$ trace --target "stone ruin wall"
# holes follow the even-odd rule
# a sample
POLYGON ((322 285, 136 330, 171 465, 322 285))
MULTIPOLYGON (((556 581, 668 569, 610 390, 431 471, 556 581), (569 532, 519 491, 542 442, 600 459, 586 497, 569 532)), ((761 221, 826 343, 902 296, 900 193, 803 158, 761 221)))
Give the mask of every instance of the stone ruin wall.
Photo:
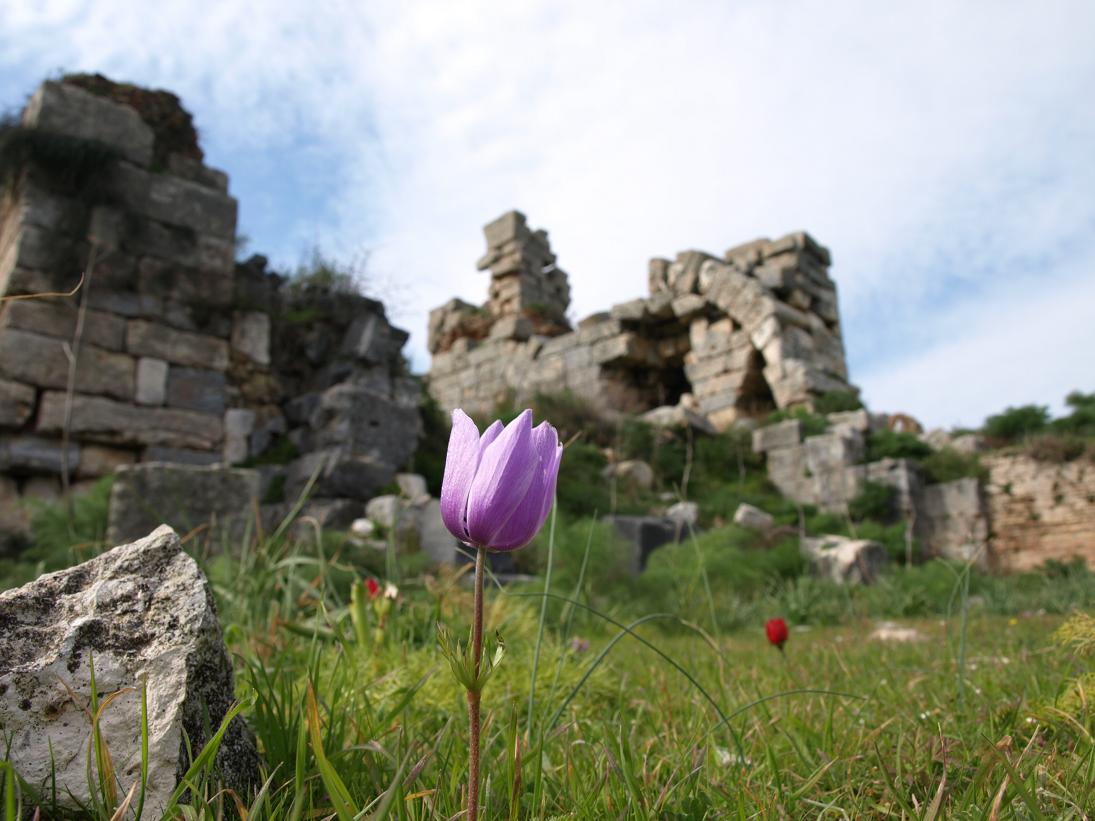
POLYGON ((758 417, 776 408, 811 406, 813 399, 831 390, 856 390, 848 383, 835 286, 828 274, 829 252, 803 232, 772 241, 763 239, 729 249, 721 259, 699 251, 682 251, 675 260, 653 259, 648 269, 649 294, 583 319, 574 330, 567 321, 570 288, 551 251, 546 232, 529 230, 525 216, 513 210, 485 227, 488 250, 478 267, 490 271, 489 301, 482 307, 455 300, 431 312, 429 322, 429 390, 444 410, 460 407, 474 413, 488 413, 502 401, 526 401, 536 394, 569 391, 592 400, 606 413, 639 412, 681 404, 706 416, 718 429, 726 428, 737 419, 758 417))
MULTIPOLYGON (((1083 458, 1060 464, 1036 460, 1028 455, 1009 453, 982 456, 982 463, 989 473, 986 483, 970 477, 929 485, 913 460, 888 458, 865 464, 867 435, 886 426, 886 417, 859 411, 829 414, 827 432, 805 437, 800 421, 790 420, 753 431, 753 449, 765 455, 770 480, 787 498, 828 512, 843 513, 868 481, 893 487, 897 516, 912 524, 914 535, 928 555, 964 560, 975 558, 983 566, 1002 571, 1030 570, 1049 560, 1068 561, 1078 556, 1095 568, 1095 465, 1083 458)), ((977 448, 976 436, 940 442, 943 447, 977 448)), ((932 445, 931 434, 924 439, 932 445)))
POLYGON ((993 531, 992 540, 995 562, 1000 569, 1010 571, 1031 569, 1048 560, 1069 561, 1076 557, 1083 558, 1089 567, 1095 568, 1095 464, 1083 458, 1061 464, 1041 462, 1025 455, 1002 455, 988 457, 983 460, 989 471, 987 490, 987 505, 993 531))
POLYGON ((73 152, 90 146, 110 156, 91 186, 81 191, 32 158, 11 175, 0 201, 0 296, 71 292, 87 269, 87 280, 75 296, 5 301, 0 306, 0 511, 0 544, 27 526, 26 498, 55 498, 66 456, 70 479, 77 486, 137 462, 240 463, 274 449, 297 455, 286 464, 261 467, 265 483, 282 482, 291 497, 318 471, 317 503, 347 519, 410 458, 418 439, 420 389, 405 371, 400 351, 408 335, 387 323, 381 303, 355 295, 291 286, 255 258, 241 266, 234 261, 237 202, 228 192, 228 176, 203 164, 188 116, 173 96, 96 79, 95 93, 70 82, 47 82, 38 89, 23 114, 22 125, 33 138, 43 134, 73 152), (81 301, 86 307, 70 405, 66 386, 81 301), (62 451, 62 432, 67 426, 70 444, 62 451), (178 136, 189 129, 191 145, 178 136))

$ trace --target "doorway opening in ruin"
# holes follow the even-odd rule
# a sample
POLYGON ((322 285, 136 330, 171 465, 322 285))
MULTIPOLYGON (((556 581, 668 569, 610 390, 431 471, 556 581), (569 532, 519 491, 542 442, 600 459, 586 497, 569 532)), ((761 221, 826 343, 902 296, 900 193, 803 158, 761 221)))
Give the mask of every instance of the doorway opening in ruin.
POLYGON ((763 417, 778 408, 772 390, 763 373, 766 363, 763 354, 758 350, 754 349, 748 359, 746 366, 746 375, 741 387, 739 396, 736 405, 742 416, 753 418, 763 417))
POLYGON ((673 406, 678 404, 683 394, 691 392, 692 387, 685 373, 683 359, 678 358, 662 362, 657 368, 648 364, 621 366, 605 369, 602 382, 605 404, 614 410, 630 413, 640 413, 665 405, 673 406))

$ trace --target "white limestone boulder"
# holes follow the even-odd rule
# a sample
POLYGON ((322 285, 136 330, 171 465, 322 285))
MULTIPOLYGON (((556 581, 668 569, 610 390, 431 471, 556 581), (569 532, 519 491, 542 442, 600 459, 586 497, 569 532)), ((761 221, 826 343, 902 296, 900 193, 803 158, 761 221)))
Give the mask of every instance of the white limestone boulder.
POLYGON ((889 557, 883 545, 875 541, 849 538, 837 535, 826 535, 821 537, 801 539, 801 552, 811 563, 816 574, 840 584, 868 584, 876 580, 889 557))
MULTIPOLYGON (((110 698, 98 724, 111 756, 123 796, 141 776, 141 687, 147 685, 149 765, 144 817, 159 817, 189 764, 186 741, 197 755, 235 700, 233 673, 207 581, 172 529, 163 525, 148 536, 69 569, 48 574, 25 586, 0 593, 0 726, 11 740, 8 757, 19 776, 40 793, 50 794, 51 764, 55 771, 57 800, 68 809, 88 802, 89 704, 92 660, 100 705, 110 698)), ((253 736, 239 716, 230 725, 215 761, 223 785, 244 796, 256 784, 259 760, 253 736)))

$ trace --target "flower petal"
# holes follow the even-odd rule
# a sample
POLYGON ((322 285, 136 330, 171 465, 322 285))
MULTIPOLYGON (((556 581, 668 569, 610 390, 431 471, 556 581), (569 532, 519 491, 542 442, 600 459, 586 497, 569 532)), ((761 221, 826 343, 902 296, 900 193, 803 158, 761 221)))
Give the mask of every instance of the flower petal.
POLYGON ((493 538, 505 525, 527 494, 538 461, 532 449, 532 410, 526 410, 505 428, 484 450, 468 497, 467 514, 467 528, 472 544, 489 547, 493 538))
POLYGON ((459 408, 453 411, 453 423, 447 450, 440 501, 442 519, 448 530, 461 541, 468 541, 466 517, 469 492, 480 461, 480 436, 475 423, 459 408))
POLYGON ((495 420, 484 432, 479 442, 479 453, 481 458, 486 448, 496 439, 503 430, 504 426, 501 420, 495 420))
POLYGON ((526 496, 504 527, 495 536, 490 545, 491 549, 500 551, 517 549, 529 543, 541 529, 552 506, 562 451, 557 432, 552 426, 545 422, 532 431, 532 445, 537 461, 536 471, 526 496))

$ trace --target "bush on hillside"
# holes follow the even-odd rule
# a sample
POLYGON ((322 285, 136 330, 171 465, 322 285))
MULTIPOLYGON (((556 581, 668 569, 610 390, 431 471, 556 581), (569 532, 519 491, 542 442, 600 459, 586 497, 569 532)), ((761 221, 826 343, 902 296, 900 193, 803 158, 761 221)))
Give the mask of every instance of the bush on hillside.
POLYGON ((792 409, 784 409, 773 411, 763 421, 762 426, 766 427, 781 422, 793 419, 797 419, 802 423, 803 437, 824 434, 828 426, 828 422, 824 416, 800 407, 792 409))
POLYGON ((1066 404, 1072 409, 1069 415, 1053 421, 1052 428, 1057 432, 1087 437, 1095 437, 1095 393, 1084 394, 1078 391, 1069 393, 1065 400, 1066 404))
POLYGON ((881 521, 888 521, 894 516, 896 491, 892 486, 872 481, 863 481, 858 494, 848 505, 848 513, 852 519, 860 522, 870 519, 881 521))
POLYGON ((1047 406, 1029 404, 1017 407, 1010 407, 1000 413, 988 417, 983 426, 983 434, 996 444, 1010 444, 1015 443, 1033 434, 1044 431, 1049 423, 1049 410, 1047 406))
POLYGON ((829 391, 816 399, 814 403, 815 412, 822 415, 832 413, 858 410, 865 406, 856 392, 850 391, 829 391))
POLYGON ((951 448, 943 448, 925 457, 920 464, 928 483, 941 483, 969 477, 975 478, 983 482, 988 480, 988 472, 976 454, 963 454, 951 448))
POLYGON ((1074 461, 1088 453, 1095 457, 1095 449, 1092 445, 1090 440, 1076 435, 1052 433, 1045 433, 1031 438, 1024 447, 1024 452, 1032 458, 1038 461, 1054 464, 1061 464, 1074 461))
POLYGON ((887 430, 882 430, 870 434, 867 444, 867 454, 866 461, 871 462, 886 458, 904 458, 920 460, 927 458, 933 453, 932 448, 912 433, 887 430))

